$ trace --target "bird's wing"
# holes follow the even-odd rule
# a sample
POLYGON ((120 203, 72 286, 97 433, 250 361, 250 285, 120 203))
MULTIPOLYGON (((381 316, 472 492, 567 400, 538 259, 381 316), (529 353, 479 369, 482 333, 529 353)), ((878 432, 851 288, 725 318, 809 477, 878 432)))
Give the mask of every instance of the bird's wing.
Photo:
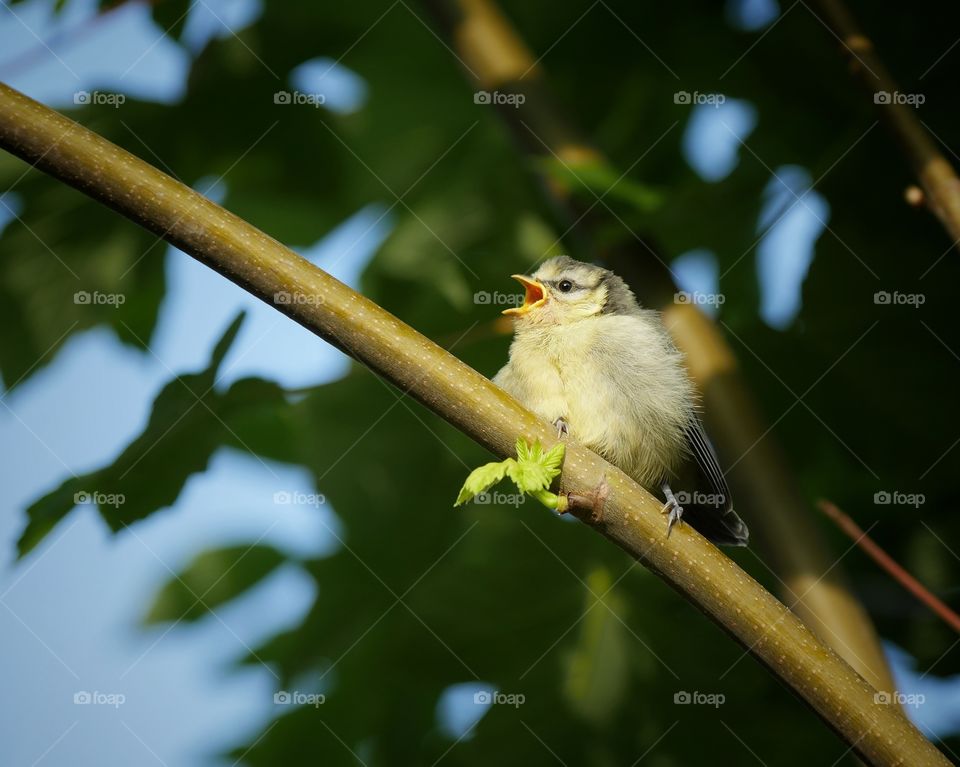
POLYGON ((688 519, 702 534, 717 543, 742 546, 748 544, 749 534, 747 527, 733 509, 732 497, 715 451, 699 419, 695 416, 686 430, 686 438, 699 470, 719 502, 715 504, 694 504, 686 510, 684 520, 688 519))
POLYGON ((703 426, 698 417, 694 416, 692 421, 685 431, 687 442, 701 472, 709 484, 713 494, 720 496, 724 511, 732 510, 732 499, 727 482, 719 464, 719 460, 712 444, 706 434, 703 426))

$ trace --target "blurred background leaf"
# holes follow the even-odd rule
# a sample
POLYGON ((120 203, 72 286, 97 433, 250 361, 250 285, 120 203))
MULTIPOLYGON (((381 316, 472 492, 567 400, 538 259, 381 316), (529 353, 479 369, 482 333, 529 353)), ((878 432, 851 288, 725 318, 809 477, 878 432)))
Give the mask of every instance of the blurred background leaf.
POLYGON ((239 596, 287 561, 284 554, 269 546, 255 545, 251 546, 244 545, 227 548, 206 551, 197 556, 184 571, 178 574, 161 589, 144 618, 146 624, 166 622, 193 621, 204 616, 217 607, 239 596))

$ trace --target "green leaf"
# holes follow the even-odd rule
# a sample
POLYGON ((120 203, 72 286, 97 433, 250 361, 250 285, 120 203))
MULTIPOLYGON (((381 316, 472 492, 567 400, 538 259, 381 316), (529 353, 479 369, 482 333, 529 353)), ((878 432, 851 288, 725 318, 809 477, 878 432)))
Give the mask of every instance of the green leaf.
POLYGON ((546 158, 541 161, 543 170, 557 183, 574 193, 583 193, 584 199, 595 200, 597 196, 602 195, 621 200, 641 212, 651 212, 662 206, 663 194, 652 188, 623 176, 622 172, 603 160, 593 159, 574 163, 553 158, 546 158))
POLYGON ((516 443, 517 459, 508 458, 501 462, 489 463, 471 472, 463 486, 454 505, 459 505, 484 492, 508 475, 512 479, 520 491, 531 495, 548 508, 558 509, 565 504, 558 496, 547 490, 555 477, 559 475, 564 453, 564 446, 561 442, 545 453, 539 440, 530 445, 521 436, 516 443))
POLYGON ((170 621, 191 621, 199 619, 217 607, 237 597, 263 579, 286 561, 286 556, 272 547, 259 545, 252 546, 241 545, 233 547, 204 551, 191 561, 188 566, 165 585, 156 596, 144 619, 144 623, 153 624, 170 621))
POLYGON ((64 517, 78 504, 96 504, 103 518, 114 532, 175 502, 189 476, 204 470, 214 452, 223 445, 262 451, 282 441, 288 424, 276 416, 276 409, 285 405, 284 393, 276 384, 258 379, 237 381, 224 393, 215 389, 219 368, 239 330, 243 317, 242 313, 229 327, 213 351, 209 367, 202 372, 178 377, 166 384, 155 399, 148 425, 112 464, 85 475, 68 479, 57 488, 35 501, 27 510, 28 523, 18 544, 20 556, 24 556, 64 517), (270 422, 269 433, 261 427, 254 434, 249 425, 270 422), (270 411, 272 417, 264 418, 264 409, 270 411))
POLYGON ((530 493, 547 489, 555 477, 559 475, 564 453, 564 445, 560 442, 545 454, 541 444, 537 440, 531 447, 521 437, 517 442, 517 454, 518 458, 514 465, 507 468, 507 473, 521 491, 526 493, 530 493))
POLYGON ((461 505, 475 496, 486 491, 502 479, 516 463, 511 457, 501 462, 491 462, 474 470, 467 478, 455 502, 455 506, 461 505))
MULTIPOLYGON (((158 248, 146 255, 157 238, 67 187, 45 187, 40 178, 26 177, 15 194, 23 199, 23 210, 0 233, 0 325, 5 329, 4 343, 0 345, 0 373, 9 387, 21 384, 49 364, 72 335, 97 326, 109 326, 121 341, 141 349, 150 342, 165 284, 162 251, 158 248)), ((12 186, 23 170, 0 160, 0 190, 12 186)), ((0 218, 9 214, 6 201, 0 203, 0 218)))

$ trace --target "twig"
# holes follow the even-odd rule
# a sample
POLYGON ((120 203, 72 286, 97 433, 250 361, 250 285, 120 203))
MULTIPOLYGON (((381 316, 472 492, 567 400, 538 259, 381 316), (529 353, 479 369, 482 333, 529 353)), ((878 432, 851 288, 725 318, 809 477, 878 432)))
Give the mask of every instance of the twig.
POLYGON ((851 71, 877 106, 907 156, 908 161, 922 187, 927 206, 940 220, 954 244, 960 241, 960 179, 917 115, 917 108, 898 99, 899 88, 877 53, 873 43, 860 28, 852 14, 841 0, 815 0, 815 4, 821 9, 826 25, 841 43, 851 71))
POLYGON ((956 631, 960 634, 960 616, 933 594, 906 570, 894 560, 864 531, 856 523, 853 519, 828 500, 820 500, 818 505, 822 512, 830 518, 874 561, 905 588, 956 631))

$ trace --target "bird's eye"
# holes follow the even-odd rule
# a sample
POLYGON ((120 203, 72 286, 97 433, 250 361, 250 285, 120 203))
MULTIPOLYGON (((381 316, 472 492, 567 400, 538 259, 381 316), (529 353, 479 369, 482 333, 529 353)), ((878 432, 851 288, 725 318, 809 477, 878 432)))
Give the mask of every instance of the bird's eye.
POLYGON ((574 286, 570 280, 561 280, 558 284, 559 291, 566 293, 570 292, 574 286))

